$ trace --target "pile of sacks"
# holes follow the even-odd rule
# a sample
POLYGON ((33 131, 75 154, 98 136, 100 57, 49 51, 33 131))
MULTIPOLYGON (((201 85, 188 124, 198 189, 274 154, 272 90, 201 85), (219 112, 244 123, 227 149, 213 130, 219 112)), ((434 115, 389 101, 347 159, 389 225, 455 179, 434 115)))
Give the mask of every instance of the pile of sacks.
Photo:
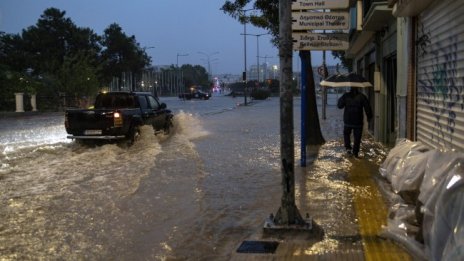
POLYGON ((388 224, 384 230, 384 235, 398 241, 409 249, 412 254, 418 259, 429 260, 464 260, 464 154, 453 151, 431 149, 420 142, 414 142, 404 139, 398 141, 395 147, 391 150, 379 169, 380 173, 391 185, 391 199, 393 203, 389 213, 388 224))

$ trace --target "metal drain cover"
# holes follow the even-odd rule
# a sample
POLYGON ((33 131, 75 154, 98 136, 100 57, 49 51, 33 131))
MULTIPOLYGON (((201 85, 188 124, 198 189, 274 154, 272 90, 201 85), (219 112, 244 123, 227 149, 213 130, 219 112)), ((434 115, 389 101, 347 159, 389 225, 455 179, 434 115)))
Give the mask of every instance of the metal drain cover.
POLYGON ((275 253, 276 250, 279 244, 278 242, 274 241, 243 241, 242 243, 237 250, 238 253, 275 253))

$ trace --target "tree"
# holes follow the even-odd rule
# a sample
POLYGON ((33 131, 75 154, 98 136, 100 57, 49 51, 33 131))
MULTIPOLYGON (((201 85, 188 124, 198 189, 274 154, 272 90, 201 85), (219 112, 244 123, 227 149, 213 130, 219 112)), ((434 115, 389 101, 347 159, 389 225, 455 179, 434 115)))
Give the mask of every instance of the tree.
POLYGON ((208 79, 208 74, 206 70, 203 66, 197 65, 193 66, 189 64, 183 64, 180 69, 183 74, 183 80, 187 88, 194 85, 206 87, 210 88, 209 87, 210 83, 208 79))
MULTIPOLYGON (((0 104, 9 103, 14 92, 40 93, 41 96, 46 96, 48 101, 63 92, 81 95, 90 95, 105 83, 109 83, 113 76, 120 76, 122 72, 129 72, 135 74, 141 73, 144 68, 150 64, 150 59, 143 48, 136 42, 135 36, 127 37, 119 26, 115 24, 109 26, 103 37, 97 35, 90 29, 76 26, 71 19, 66 17, 66 12, 55 8, 47 8, 34 25, 22 30, 22 34, 7 34, 0 32, 0 95, 0 104)), ((52 101, 52 105, 58 103, 52 101)))
POLYGON ((22 32, 22 38, 24 50, 29 58, 29 62, 28 66, 33 69, 33 73, 37 75, 46 73, 55 74, 61 67, 66 56, 69 56, 83 50, 89 50, 96 56, 99 50, 98 43, 96 40, 97 36, 88 29, 80 29, 70 19, 65 17, 66 12, 55 8, 49 8, 44 11, 35 26, 31 26, 22 32))
POLYGON ((306 84, 307 82, 306 95, 307 102, 306 104, 308 113, 305 114, 306 130, 305 134, 307 145, 320 145, 326 142, 322 134, 320 127, 319 117, 317 109, 316 96, 314 84, 314 77, 311 64, 311 51, 300 51, 300 56, 303 63, 302 68, 306 68, 306 84), (309 113, 314 112, 316 113, 309 113))
MULTIPOLYGON (((227 0, 224 4, 221 9, 227 14, 235 18, 241 22, 249 22, 258 27, 268 30, 273 36, 273 42, 277 47, 279 40, 279 0, 237 0, 231 1, 227 0), (242 11, 249 3, 253 3, 253 8, 260 11, 260 13, 254 12, 247 18, 244 17, 242 11)), ((311 119, 318 119, 318 115, 317 106, 311 106, 307 112, 306 122, 306 126, 311 126, 305 134, 308 144, 313 145, 320 145, 326 142, 325 141, 321 132, 319 120, 310 122, 311 119)), ((316 104, 316 93, 311 63, 310 51, 303 51, 302 57, 303 56, 309 64, 307 73, 308 77, 307 81, 308 85, 306 89, 307 93, 306 104, 316 104)))
POLYGON ((97 93, 99 86, 98 77, 96 73, 95 67, 93 64, 93 57, 89 54, 84 51, 71 56, 66 56, 64 60, 63 64, 59 71, 57 72, 57 76, 62 86, 60 89, 64 92, 74 95, 78 97, 86 96, 90 96, 97 93))
MULTIPOLYGON (((26 70, 30 76, 42 84, 36 85, 35 93, 40 93, 40 96, 46 96, 48 101, 53 101, 55 106, 59 103, 58 97, 64 94, 67 96, 90 96, 96 93, 101 83, 100 58, 101 46, 99 42, 100 37, 88 28, 82 28, 75 25, 71 19, 66 17, 66 12, 55 8, 47 8, 35 24, 22 31, 20 44, 15 46, 25 54, 27 63, 21 69, 22 71, 26 70)), ((42 107, 50 107, 46 105, 42 107)))
POLYGON ((22 39, 19 35, 8 34, 0 33, 0 63, 4 65, 4 70, 23 71, 28 67, 28 59, 24 46, 22 39))
POLYGON ((136 42, 135 36, 127 36, 119 25, 114 23, 104 30, 104 34, 101 42, 105 49, 102 51, 103 71, 105 82, 110 82, 113 77, 119 78, 123 72, 128 72, 134 75, 141 74, 144 68, 150 65, 150 59, 143 48, 136 42))
POLYGON ((352 72, 353 70, 353 68, 352 59, 347 58, 346 56, 346 52, 344 51, 332 51, 332 56, 337 59, 339 59, 344 67, 348 69, 349 72, 352 72))
POLYGON ((19 35, 8 34, 0 33, 0 110, 11 110, 14 106, 15 101, 14 94, 16 92, 22 92, 28 94, 35 94, 42 86, 41 81, 35 76, 31 74, 32 70, 28 65, 28 56, 26 52, 25 54, 23 41, 19 35))

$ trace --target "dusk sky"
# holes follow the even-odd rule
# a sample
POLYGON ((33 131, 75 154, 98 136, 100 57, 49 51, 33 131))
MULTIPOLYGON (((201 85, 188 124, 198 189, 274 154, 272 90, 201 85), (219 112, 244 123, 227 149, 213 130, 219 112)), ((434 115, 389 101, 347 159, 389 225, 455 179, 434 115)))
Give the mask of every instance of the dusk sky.
MULTIPOLYGON (((141 47, 156 47, 145 50, 151 56, 153 65, 165 65, 176 64, 178 59, 179 67, 183 64, 198 64, 207 68, 208 55, 211 63, 212 74, 221 74, 225 73, 240 74, 244 69, 244 41, 243 36, 244 26, 220 10, 225 0, 136 0, 132 1, 122 0, 0 0, 0 31, 8 33, 19 33, 24 29, 35 24, 46 8, 54 7, 66 12, 66 17, 70 18, 77 26, 90 28, 99 35, 103 34, 104 29, 113 23, 119 24, 128 36, 134 35, 141 47), (185 54, 189 56, 179 56, 185 54)), ((267 61, 268 65, 279 64, 278 49, 270 43, 271 36, 265 35, 259 37, 259 57, 268 56, 267 61)), ((257 36, 247 36, 247 66, 255 65, 257 61, 257 36)), ((249 24, 246 29, 248 34, 259 34, 268 33, 263 29, 257 28, 249 24)), ((313 52, 313 67, 321 64, 322 52, 313 52)), ((294 71, 300 70, 298 53, 294 51, 294 71)), ((327 64, 336 64, 330 52, 327 52, 327 64)), ((264 58, 260 58, 260 63, 264 62, 264 58)))

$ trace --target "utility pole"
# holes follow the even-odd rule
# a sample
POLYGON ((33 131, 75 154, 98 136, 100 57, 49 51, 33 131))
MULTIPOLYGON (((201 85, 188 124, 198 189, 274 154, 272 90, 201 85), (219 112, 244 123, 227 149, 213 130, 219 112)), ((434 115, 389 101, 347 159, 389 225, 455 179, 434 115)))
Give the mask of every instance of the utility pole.
POLYGON ((259 78, 260 75, 260 71, 259 58, 260 58, 259 53, 259 37, 264 35, 268 35, 270 33, 264 33, 262 34, 240 34, 243 35, 256 36, 257 42, 257 80, 259 85, 260 76, 259 78))
POLYGON ((244 104, 246 107, 247 103, 247 68, 246 41, 246 34, 247 36, 246 29, 247 18, 245 15, 247 11, 251 11, 256 9, 243 9, 239 11, 243 14, 241 15, 244 26, 244 34, 243 32, 244 40, 244 71, 242 75, 243 80, 244 84, 244 104))
MULTIPOLYGON (((323 93, 322 94, 322 111, 323 109, 322 116, 322 117, 325 121, 326 119, 327 101, 327 88, 328 87, 324 86, 322 88, 323 93)), ((326 79, 328 75, 326 63, 326 52, 327 51, 323 50, 323 65, 322 63, 323 69, 323 74, 322 76, 324 81, 326 79)), ((327 30, 323 30, 323 34, 325 34, 327 30)), ((324 14, 326 12, 325 8, 324 10, 324 14)))

